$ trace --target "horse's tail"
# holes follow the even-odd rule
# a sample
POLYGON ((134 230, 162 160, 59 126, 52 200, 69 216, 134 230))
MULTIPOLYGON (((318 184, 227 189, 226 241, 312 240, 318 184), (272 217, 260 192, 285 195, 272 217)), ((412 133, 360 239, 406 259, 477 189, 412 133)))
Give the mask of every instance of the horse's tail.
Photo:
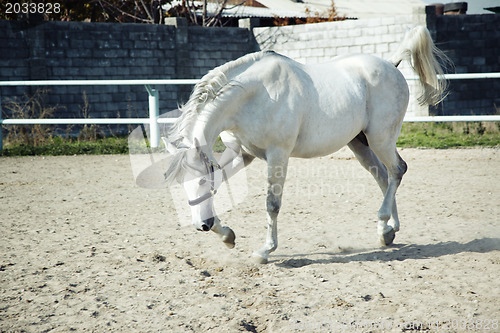
POLYGON ((397 67, 402 60, 408 60, 414 71, 419 75, 419 79, 424 89, 423 95, 418 98, 420 105, 435 105, 442 101, 447 96, 447 82, 442 78, 440 79, 437 77, 443 75, 443 71, 438 60, 439 59, 446 64, 451 64, 451 62, 445 54, 435 46, 427 28, 422 26, 417 26, 406 33, 405 37, 397 51, 389 61, 397 67))

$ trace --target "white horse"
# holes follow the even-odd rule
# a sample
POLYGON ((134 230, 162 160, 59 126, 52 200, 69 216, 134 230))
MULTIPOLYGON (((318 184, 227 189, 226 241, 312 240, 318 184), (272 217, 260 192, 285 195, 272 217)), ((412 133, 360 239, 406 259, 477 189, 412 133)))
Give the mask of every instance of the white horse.
POLYGON ((288 161, 290 157, 310 158, 330 154, 347 145, 353 152, 362 166, 371 172, 383 192, 384 198, 378 214, 378 234, 383 245, 390 245, 400 227, 395 198, 396 191, 408 167, 395 149, 409 99, 408 85, 397 67, 402 60, 409 60, 425 90, 419 101, 423 104, 435 104, 442 100, 445 89, 444 82, 437 77, 442 71, 436 57, 445 56, 434 45, 427 29, 419 26, 408 32, 396 54, 388 61, 369 55, 337 56, 330 64, 304 65, 273 52, 259 52, 247 55, 216 68, 205 75, 195 87, 187 103, 181 108, 182 114, 171 129, 166 144, 168 151, 174 155, 166 176, 168 182, 176 179, 184 185, 192 210, 192 222, 198 230, 206 231, 211 230, 218 234, 229 247, 234 247, 234 233, 230 228, 222 226, 213 209, 213 202, 218 184, 218 169, 223 168, 228 178, 256 157, 267 161, 268 177, 267 206, 268 230, 264 246, 252 254, 258 262, 267 263, 269 254, 277 248, 277 218, 281 205, 288 161), (244 157, 237 161, 215 161, 211 149, 219 134, 226 146, 237 152, 241 149, 244 157))

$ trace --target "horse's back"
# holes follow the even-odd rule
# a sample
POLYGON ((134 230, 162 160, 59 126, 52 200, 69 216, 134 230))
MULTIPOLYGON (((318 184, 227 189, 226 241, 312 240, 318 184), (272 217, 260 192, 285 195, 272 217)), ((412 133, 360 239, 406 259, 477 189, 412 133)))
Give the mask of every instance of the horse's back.
POLYGON ((306 66, 306 70, 315 84, 319 101, 317 109, 308 109, 303 126, 301 139, 294 155, 307 157, 328 154, 342 148, 361 132, 381 127, 381 123, 389 123, 393 118, 396 124, 405 114, 408 98, 408 90, 406 82, 399 70, 392 64, 380 58, 370 55, 359 54, 355 55, 337 57, 332 62, 323 64, 306 66), (310 145, 311 141, 315 145, 310 145))
POLYGON ((406 81, 400 71, 391 63, 374 55, 362 54, 357 54, 353 55, 347 55, 335 57, 332 62, 308 66, 311 75, 315 81, 331 81, 331 84, 364 85, 369 89, 378 88, 387 88, 387 86, 399 90, 403 90, 407 89, 406 81))
POLYGON ((291 156, 302 157, 311 157, 329 154, 343 147, 361 132, 368 128, 374 115, 383 118, 387 111, 383 111, 384 107, 391 108, 390 104, 396 101, 394 94, 403 94, 407 86, 400 72, 390 63, 374 56, 366 55, 358 55, 337 57, 330 63, 315 65, 304 65, 284 56, 272 52, 265 53, 233 79, 245 86, 247 92, 252 92, 251 98, 244 99, 252 102, 240 116, 237 127, 242 143, 255 146, 265 150, 267 145, 278 144, 289 148, 291 156))

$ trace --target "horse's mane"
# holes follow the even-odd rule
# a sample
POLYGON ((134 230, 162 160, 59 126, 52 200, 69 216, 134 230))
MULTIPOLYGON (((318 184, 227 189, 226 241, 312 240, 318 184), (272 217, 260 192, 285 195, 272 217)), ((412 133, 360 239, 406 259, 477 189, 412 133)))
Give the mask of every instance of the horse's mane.
MULTIPOLYGON (((259 52, 248 54, 233 61, 231 61, 210 71, 196 84, 188 101, 183 105, 179 107, 181 114, 177 119, 168 132, 168 141, 176 144, 180 144, 184 138, 191 138, 193 126, 204 107, 208 104, 214 102, 223 90, 231 85, 231 79, 246 69, 250 65, 269 54, 274 54, 276 53, 267 51, 265 52, 259 52)), ((185 157, 188 149, 180 149, 173 157, 169 167, 165 175, 167 182, 171 182, 179 177, 185 169, 185 157)))
POLYGON ((190 138, 192 128, 197 118, 204 106, 216 100, 221 91, 229 85, 231 78, 240 73, 249 65, 269 54, 275 53, 267 51, 252 53, 246 55, 215 68, 202 77, 201 81, 196 84, 188 101, 183 105, 179 107, 181 114, 169 131, 168 136, 170 142, 177 142, 185 138, 190 138))
POLYGON ((166 172, 165 173, 165 179, 167 184, 171 184, 174 180, 180 181, 179 177, 185 169, 185 165, 186 155, 187 149, 182 149, 172 157, 171 161, 169 162, 169 166, 166 172))

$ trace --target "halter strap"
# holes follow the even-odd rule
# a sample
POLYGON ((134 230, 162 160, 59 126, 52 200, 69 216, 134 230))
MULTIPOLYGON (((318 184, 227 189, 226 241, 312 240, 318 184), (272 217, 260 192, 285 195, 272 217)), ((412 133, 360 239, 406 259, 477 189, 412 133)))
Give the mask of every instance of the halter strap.
MULTIPOLYGON (((214 196, 217 192, 215 188, 215 171, 213 162, 209 160, 208 156, 204 153, 205 152, 200 151, 200 159, 204 162, 207 172, 210 176, 210 181, 211 187, 210 191, 197 198, 192 200, 188 200, 188 204, 191 206, 194 206, 199 204, 209 199, 214 196)), ((220 168, 219 165, 218 168, 220 168)))

